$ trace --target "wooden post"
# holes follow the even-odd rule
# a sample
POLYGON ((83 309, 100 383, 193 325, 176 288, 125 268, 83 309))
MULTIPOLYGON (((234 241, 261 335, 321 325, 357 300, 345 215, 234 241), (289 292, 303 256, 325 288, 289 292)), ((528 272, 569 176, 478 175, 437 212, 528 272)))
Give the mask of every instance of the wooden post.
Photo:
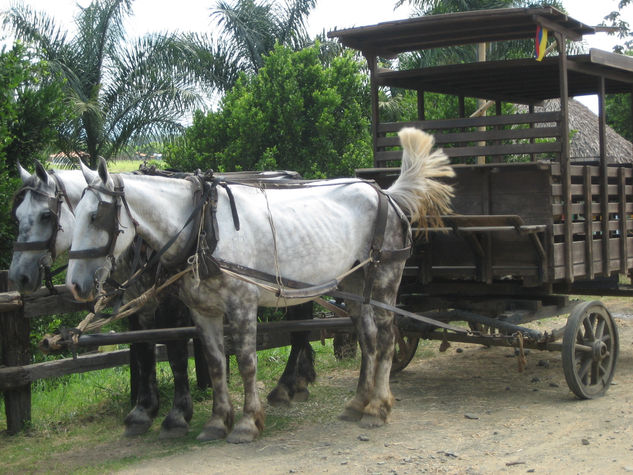
POLYGON ((370 87, 371 103, 372 123, 371 127, 374 156, 374 166, 378 168, 377 155, 377 144, 378 132, 379 114, 378 91, 378 87, 376 75, 377 73, 377 59, 376 55, 364 53, 367 61, 370 74, 370 87))
POLYGON ((599 79, 598 97, 599 103, 599 143, 600 165, 600 197, 602 221, 602 250, 603 270, 602 274, 605 276, 610 276, 610 241, 609 218, 608 189, 608 166, 606 150, 606 124, 605 101, 605 85, 604 76, 599 79))
MULTIPOLYGON (((0 313, 0 363, 6 366, 22 366, 31 364, 30 340, 30 321, 22 315, 24 310, 20 309, 15 311, 0 313)), ((31 384, 26 385, 9 390, 4 391, 5 410, 7 422, 7 432, 12 435, 20 432, 31 419, 31 384)), ((8 291, 8 271, 0 271, 0 292, 8 291)))
POLYGON ((583 168, 585 213, 585 266, 586 278, 594 280, 593 249, 593 214, 592 210, 591 173, 591 168, 586 165, 583 168))
POLYGON ((563 206, 565 218, 564 225, 564 252, 565 278, 566 282, 570 283, 574 282, 572 251, 573 244, 572 227, 571 200, 571 178, 569 144, 568 83, 566 47, 566 37, 563 33, 555 32, 555 36, 558 48, 560 101, 562 121, 561 126, 561 165, 563 192, 563 206))
MULTIPOLYGON (((478 58, 478 62, 486 62, 486 42, 483 43, 479 43, 477 52, 478 58)), ((477 156, 477 164, 481 165, 486 163, 486 156, 477 156)), ((477 99, 477 107, 480 108, 484 106, 487 101, 483 99, 477 99)), ((477 128, 478 131, 485 132, 487 127, 482 126, 477 128)), ((481 141, 477 144, 482 147, 486 146, 486 141, 481 141)), ((485 109, 482 115, 483 116, 487 115, 485 109)))
POLYGON ((417 106, 418 120, 422 121, 425 120, 425 103, 424 90, 418 88, 417 93, 417 106))

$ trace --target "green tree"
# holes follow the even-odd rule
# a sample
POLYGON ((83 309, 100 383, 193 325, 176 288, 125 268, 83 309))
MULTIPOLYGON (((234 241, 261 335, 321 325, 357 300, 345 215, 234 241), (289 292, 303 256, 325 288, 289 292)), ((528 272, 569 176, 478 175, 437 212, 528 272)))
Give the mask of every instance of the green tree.
POLYGON ((263 56, 273 50, 276 43, 286 46, 296 51, 301 49, 311 42, 305 27, 305 21, 309 13, 316 4, 316 0, 286 0, 282 1, 264 0, 219 0, 210 16, 220 29, 220 43, 224 45, 236 68, 247 73, 256 73, 264 63, 263 56))
POLYGON ((70 119, 70 110, 64 98, 63 89, 63 80, 53 73, 46 62, 36 61, 29 50, 18 43, 11 50, 0 53, 0 246, 0 268, 7 268, 10 260, 12 242, 14 238, 14 227, 10 220, 10 209, 12 201, 12 195, 19 183, 17 176, 17 161, 28 168, 34 158, 44 158, 51 145, 57 139, 57 128, 70 119))
POLYGON ((188 128, 183 138, 165 149, 164 158, 168 164, 184 169, 207 168, 223 171, 244 170, 287 169, 296 170, 307 178, 350 176, 355 168, 370 165, 372 158, 369 131, 369 94, 366 76, 361 73, 362 66, 349 52, 335 58, 326 67, 320 62, 318 44, 297 52, 280 45, 268 56, 256 76, 242 75, 233 89, 226 94, 221 104, 221 110, 207 114, 196 113, 192 127, 188 128))
POLYGON ((76 112, 78 119, 68 124, 61 132, 60 148, 66 152, 87 151, 94 166, 99 155, 109 158, 121 152, 129 144, 138 139, 155 140, 165 133, 180 131, 183 114, 201 104, 200 82, 215 85, 220 76, 229 76, 225 56, 212 54, 202 38, 184 37, 171 34, 153 34, 134 40, 127 39, 123 26, 123 19, 132 13, 132 0, 94 0, 88 7, 80 9, 75 18, 76 33, 72 36, 58 27, 50 17, 19 3, 4 14, 4 23, 15 36, 32 45, 41 59, 46 61, 66 79, 66 93, 76 112))

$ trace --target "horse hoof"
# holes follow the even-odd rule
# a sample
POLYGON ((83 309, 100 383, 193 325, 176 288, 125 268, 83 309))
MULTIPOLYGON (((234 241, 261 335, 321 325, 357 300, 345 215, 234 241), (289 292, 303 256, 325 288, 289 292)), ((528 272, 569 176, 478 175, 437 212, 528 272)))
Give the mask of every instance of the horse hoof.
POLYGON ((183 417, 179 420, 171 419, 165 419, 161 426, 161 430, 159 435, 159 439, 170 439, 182 437, 188 434, 189 428, 188 424, 185 421, 183 417))
POLYGON ((368 429, 376 428, 385 425, 385 421, 379 417, 372 415, 368 414, 364 414, 359 422, 360 427, 368 429))
POLYGON ((271 406, 280 407, 285 407, 290 406, 290 398, 288 392, 283 386, 278 386, 270 392, 267 397, 267 401, 271 406))
POLYGON ((207 441, 211 441, 224 439, 226 437, 227 433, 225 428, 215 427, 205 427, 202 431, 195 439, 202 442, 207 441))
POLYGON ((363 415, 362 413, 354 409, 348 407, 339 415, 339 419, 345 421, 352 422, 356 422, 360 421, 363 415))
POLYGON ((304 402, 308 401, 310 392, 306 389, 296 391, 292 399, 293 402, 304 402))
POLYGON ((189 431, 189 427, 179 427, 173 428, 168 429, 162 428, 159 434, 159 439, 172 439, 179 438, 183 437, 187 435, 189 431))
POLYGON ((125 423, 125 428, 124 437, 132 437, 144 434, 149 430, 151 426, 153 421, 148 418, 138 418, 130 419, 126 418, 125 423))
POLYGON ((250 443, 254 441, 259 434, 259 431, 254 431, 246 429, 236 428, 229 435, 226 440, 229 443, 237 444, 250 443))

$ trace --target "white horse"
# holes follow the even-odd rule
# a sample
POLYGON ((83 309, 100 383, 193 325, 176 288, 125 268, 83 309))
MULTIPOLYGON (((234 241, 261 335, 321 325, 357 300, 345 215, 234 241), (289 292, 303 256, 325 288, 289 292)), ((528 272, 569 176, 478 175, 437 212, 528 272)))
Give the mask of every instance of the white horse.
POLYGON ((79 171, 57 171, 54 176, 47 173, 43 166, 36 160, 35 165, 36 173, 32 175, 21 166, 17 166, 23 185, 18 192, 14 205, 13 214, 18 223, 18 233, 8 277, 17 290, 24 294, 31 294, 41 287, 45 267, 50 267, 55 257, 70 249, 75 219, 72 208, 77 204, 85 187, 85 181, 79 171))
MULTIPOLYGON (((253 282, 263 279, 262 273, 274 275, 280 287, 290 281, 318 285, 345 277, 338 288, 362 296, 366 285, 371 285, 372 299, 394 306, 406 256, 401 250, 410 246, 411 236, 403 211, 415 220, 427 215, 436 217, 448 211, 452 188, 433 179, 454 174, 442 152, 431 153, 432 137, 416 129, 404 129, 399 134, 403 146, 402 175, 384 192, 361 180, 345 179, 318 182, 290 189, 263 189, 246 186, 217 187, 217 245, 212 255, 220 263, 231 263, 228 267, 250 270, 252 276, 245 280, 224 272, 198 280, 196 272, 188 273, 180 282, 180 296, 190 309, 204 341, 213 382, 214 400, 212 415, 199 436, 200 441, 227 437, 228 442, 251 442, 264 428, 264 412, 256 390, 256 311, 258 306, 286 306, 300 303, 309 298, 292 298, 292 292, 272 292, 268 281, 263 288, 253 282), (233 427, 233 409, 228 395, 223 338, 223 316, 228 319, 245 393, 242 419, 233 427), (369 265, 349 273, 358 263, 367 262, 372 255, 375 259, 369 265), (380 209, 384 210, 386 222, 381 226, 380 209), (379 241, 380 249, 371 249, 379 241), (374 231, 384 227, 384 233, 374 231)), ((119 233, 112 250, 112 258, 116 258, 129 244, 137 233, 153 247, 159 250, 176 235, 175 240, 163 255, 163 261, 171 263, 183 253, 196 229, 186 222, 200 188, 190 181, 121 175, 119 192, 113 193, 115 184, 103 160, 96 173, 84 168, 89 187, 76 209, 77 226, 74 234, 66 284, 80 301, 94 297, 96 275, 102 276, 107 260, 103 257, 90 257, 91 250, 105 247, 113 233, 119 233), (99 225, 102 211, 114 202, 119 202, 118 229, 108 230, 99 225)), ((356 395, 347 405, 341 417, 371 427, 385 422, 393 404, 389 383, 394 341, 392 312, 350 299, 345 305, 355 323, 362 352, 362 361, 356 395)))
MULTIPOLYGON (((18 166, 23 185, 18 191, 14 205, 14 214, 18 224, 18 233, 9 273, 9 278, 17 290, 26 295, 35 292, 41 285, 44 269, 51 266, 55 257, 69 250, 75 224, 73 210, 77 205, 86 186, 85 179, 80 170, 62 170, 49 174, 39 162, 35 161, 36 173, 32 175, 22 167, 18 166)), ((159 410, 159 395, 156 377, 155 345, 151 343, 139 343, 131 346, 131 356, 138 370, 138 389, 134 407, 125 418, 126 436, 143 434, 149 429, 159 410)), ((166 345, 170 365, 174 378, 174 399, 172 408, 161 424, 161 438, 181 437, 188 432, 188 425, 193 413, 193 405, 189 387, 187 367, 188 363, 188 351, 186 341, 167 341, 166 345)), ((155 328, 159 325, 172 327, 189 325, 189 316, 182 304, 172 297, 162 301, 160 308, 157 300, 152 300, 131 319, 130 327, 144 329, 155 328)), ((130 274, 131 261, 126 252, 118 262, 116 279, 125 280, 130 274)), ((151 284, 145 278, 125 293, 124 302, 135 298, 151 284)))

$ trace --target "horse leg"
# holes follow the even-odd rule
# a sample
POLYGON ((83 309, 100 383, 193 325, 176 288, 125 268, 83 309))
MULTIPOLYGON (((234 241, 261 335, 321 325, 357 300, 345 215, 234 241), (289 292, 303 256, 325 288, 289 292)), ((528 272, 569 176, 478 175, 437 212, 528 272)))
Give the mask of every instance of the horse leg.
MULTIPOLYGON (((159 400, 156 376, 156 370, 155 347, 153 343, 136 343, 130 357, 136 358, 136 365, 138 369, 138 388, 135 406, 124 419, 125 429, 124 436, 134 436, 142 434, 148 431, 152 424, 153 420, 157 414, 159 406, 159 400)), ((136 314, 130 317, 130 329, 135 330, 140 329, 139 316, 136 314)))
POLYGON ((387 420, 395 400, 390 390, 389 382, 391 366, 393 358, 394 348, 393 313, 380 308, 374 308, 374 313, 377 330, 376 341, 376 366, 374 380, 373 392, 368 403, 363 410, 364 413, 360 422, 360 426, 369 428, 383 425, 387 420))
MULTIPOLYGON (((373 317, 373 310, 371 306, 351 301, 346 301, 345 304, 349 311, 350 316, 354 322, 361 350, 361 365, 355 397, 347 403, 343 412, 339 417, 340 419, 355 422, 360 421, 364 414, 365 407, 368 403, 374 391, 375 376, 376 368, 376 356, 377 352, 376 343, 377 329, 373 317)), ((352 289, 348 290, 348 286, 345 290, 360 295, 358 288, 362 290, 362 286, 355 285, 352 289)))
POLYGON ((244 388, 244 402, 243 415, 227 438, 227 442, 234 443, 248 443, 253 441, 264 429, 265 414, 257 390, 256 381, 257 365, 256 342, 257 321, 256 316, 257 308, 255 304, 247 305, 242 298, 240 304, 229 312, 230 318, 229 324, 235 348, 237 361, 244 388))
MULTIPOLYGON (((383 425, 387 420, 395 400, 390 390, 389 381, 394 349, 394 332, 393 327, 394 317, 393 312, 375 306, 372 310, 374 323, 377 331, 374 342, 376 346, 376 358, 373 389, 368 402, 364 409, 360 425, 369 428, 383 425)), ((388 265, 383 265, 378 272, 372 292, 372 296, 377 300, 394 306, 397 298, 398 287, 404 263, 394 262, 388 265)))
MULTIPOLYGON (((193 405, 189 387, 188 372, 188 357, 187 340, 172 340, 166 342, 167 354, 173 376, 174 388, 174 396, 172 408, 161 424, 160 438, 171 438, 183 436, 187 434, 193 413, 193 405)), ((168 295, 162 302, 156 313, 156 326, 160 328, 181 327, 187 325, 190 321, 189 313, 186 307, 174 296, 168 295)))
POLYGON ((212 382, 213 392, 213 405, 211 419, 205 424, 201 433, 197 436, 197 440, 204 441, 223 439, 232 427, 234 419, 234 411, 229 397, 226 373, 226 361, 224 345, 223 324, 223 314, 209 315, 203 315, 196 310, 191 309, 192 318, 198 328, 209 367, 209 374, 212 382))
MULTIPOLYGON (((309 341, 310 332, 292 332, 290 336, 291 340, 291 351, 285 369, 276 386, 267 396, 268 403, 274 406, 288 406, 291 400, 298 401, 305 401, 309 398, 308 384, 314 382, 316 375, 314 367, 314 352, 309 341)), ((309 319, 313 318, 313 306, 312 301, 304 304, 287 308, 286 318, 290 321, 309 319)))

